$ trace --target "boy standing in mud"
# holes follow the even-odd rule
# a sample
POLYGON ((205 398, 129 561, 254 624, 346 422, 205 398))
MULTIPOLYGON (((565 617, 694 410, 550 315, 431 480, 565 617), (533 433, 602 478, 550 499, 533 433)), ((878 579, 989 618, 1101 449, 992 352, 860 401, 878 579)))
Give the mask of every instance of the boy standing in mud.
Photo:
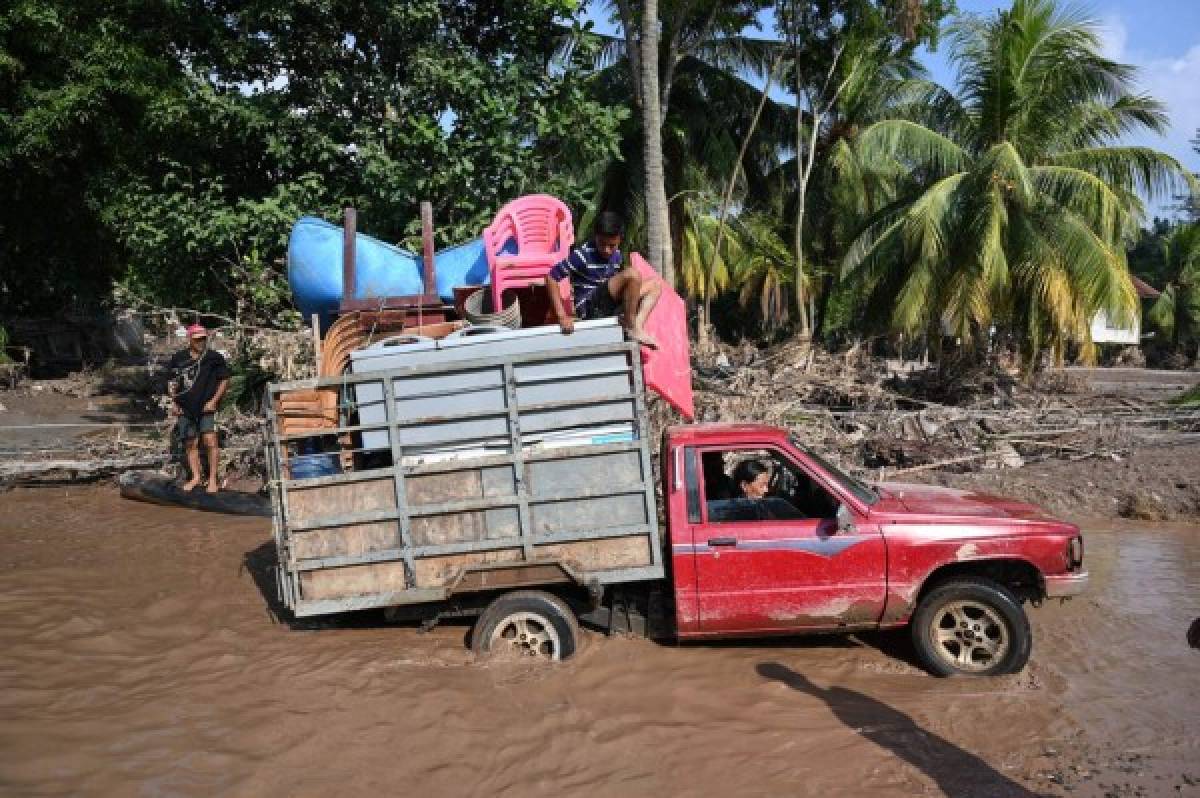
POLYGON ((596 217, 590 241, 572 251, 568 257, 554 266, 545 279, 545 286, 552 309, 563 333, 570 334, 574 329, 574 317, 584 320, 604 318, 620 314, 622 323, 630 338, 650 348, 657 348, 657 342, 645 332, 645 322, 660 297, 661 287, 657 281, 644 280, 631 266, 622 267, 623 259, 620 250, 623 228, 620 218, 613 212, 602 212, 596 217), (564 309, 558 282, 565 278, 570 278, 573 297, 573 315, 564 309))
POLYGON ((219 491, 217 476, 219 457, 219 445, 215 425, 215 414, 228 387, 230 372, 225 359, 220 353, 208 347, 208 331, 198 323, 187 328, 189 346, 175 354, 169 363, 171 374, 168 390, 172 400, 171 414, 177 417, 176 432, 183 441, 190 478, 182 489, 189 492, 199 484, 201 477, 199 443, 204 443, 208 465, 207 493, 214 494, 219 491))

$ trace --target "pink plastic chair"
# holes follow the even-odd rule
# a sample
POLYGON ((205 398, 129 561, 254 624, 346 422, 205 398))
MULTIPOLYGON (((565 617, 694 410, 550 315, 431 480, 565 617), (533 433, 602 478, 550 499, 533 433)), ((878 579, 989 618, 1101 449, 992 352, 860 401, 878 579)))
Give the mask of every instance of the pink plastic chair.
MULTIPOLYGON (((659 302, 646 320, 646 332, 654 338, 660 347, 656 350, 641 347, 645 384, 679 411, 689 421, 694 420, 695 414, 685 301, 668 285, 663 282, 659 302)), ((645 280, 663 281, 647 261, 637 252, 630 254, 631 264, 645 280)))
MULTIPOLYGON (((554 265, 568 256, 574 243, 574 231, 570 212, 564 203, 551 195, 538 194, 519 197, 504 206, 482 235, 492 281, 493 308, 500 309, 504 290, 541 283, 554 265)), ((569 298, 569 281, 563 281, 563 298, 569 298)))

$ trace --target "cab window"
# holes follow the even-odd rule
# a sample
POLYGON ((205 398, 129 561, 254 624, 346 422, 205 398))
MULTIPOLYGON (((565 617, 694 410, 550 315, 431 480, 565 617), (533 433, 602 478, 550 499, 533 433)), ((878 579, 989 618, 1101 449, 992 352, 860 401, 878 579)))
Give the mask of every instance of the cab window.
POLYGON ((825 489, 779 452, 769 449, 706 450, 702 455, 704 505, 708 523, 723 523, 753 521, 777 521, 834 518, 838 504, 825 489))

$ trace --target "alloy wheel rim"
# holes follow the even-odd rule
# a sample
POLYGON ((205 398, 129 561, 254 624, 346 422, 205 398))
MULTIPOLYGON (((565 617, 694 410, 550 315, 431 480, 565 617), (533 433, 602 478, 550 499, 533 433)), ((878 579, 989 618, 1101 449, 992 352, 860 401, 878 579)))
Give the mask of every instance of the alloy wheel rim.
POLYGON ((557 631, 548 620, 537 614, 529 612, 518 612, 507 616, 495 627, 491 636, 489 649, 492 653, 520 658, 534 658, 549 661, 558 661, 561 657, 562 645, 557 631))
POLYGON ((977 601, 962 600, 947 603, 936 612, 930 623, 928 631, 936 655, 944 662, 957 670, 968 672, 982 672, 992 668, 1005 657, 1011 644, 1007 625, 995 608, 977 601))

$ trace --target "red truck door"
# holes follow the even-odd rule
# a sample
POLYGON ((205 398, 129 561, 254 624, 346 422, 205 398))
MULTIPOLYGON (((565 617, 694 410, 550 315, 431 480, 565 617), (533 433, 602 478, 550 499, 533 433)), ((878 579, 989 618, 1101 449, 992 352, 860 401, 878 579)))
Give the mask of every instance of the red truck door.
POLYGON ((878 623, 886 598, 886 544, 878 528, 859 517, 854 528, 840 530, 836 517, 840 501, 820 477, 780 448, 765 446, 753 449, 718 447, 696 450, 701 462, 701 504, 698 523, 690 523, 696 582, 696 605, 700 635, 869 627, 878 623), (766 496, 753 497, 766 481, 770 482, 766 496), (738 484, 755 473, 757 483, 738 484), (764 465, 769 476, 760 476, 764 465))

